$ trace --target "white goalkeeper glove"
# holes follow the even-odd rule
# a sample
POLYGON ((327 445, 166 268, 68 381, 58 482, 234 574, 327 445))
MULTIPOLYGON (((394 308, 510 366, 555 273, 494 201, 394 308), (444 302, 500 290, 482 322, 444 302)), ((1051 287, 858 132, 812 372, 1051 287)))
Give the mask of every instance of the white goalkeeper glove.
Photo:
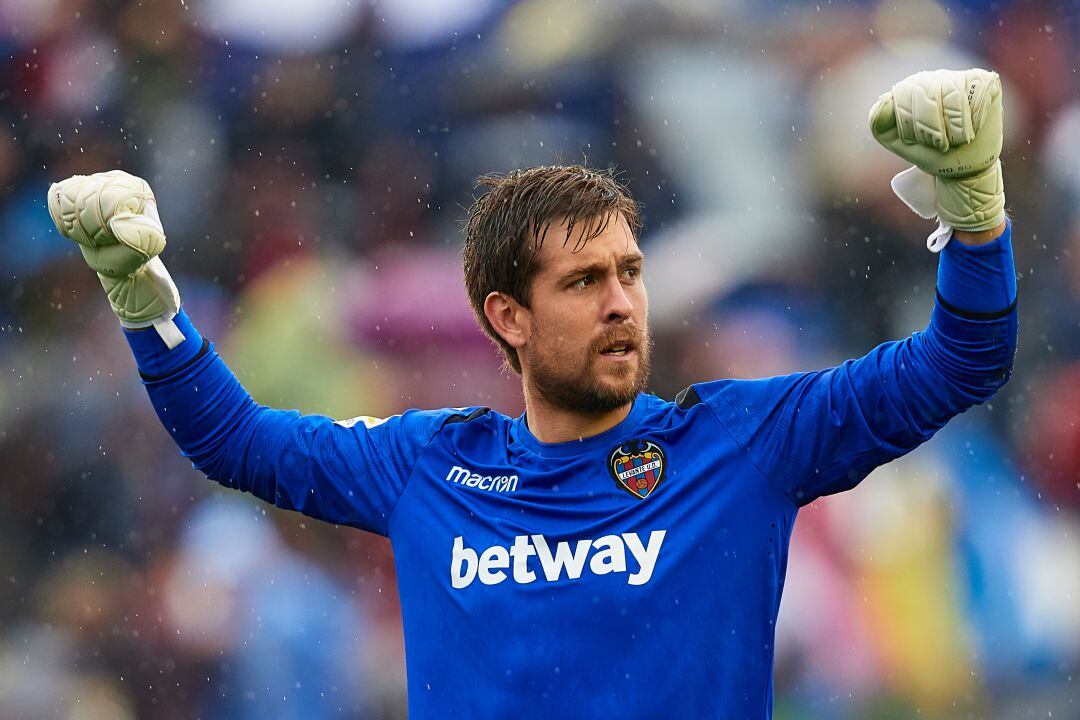
POLYGON ((996 73, 976 68, 962 71, 938 70, 921 72, 908 76, 879 98, 870 110, 870 128, 875 138, 889 150, 915 166, 893 177, 892 189, 910 208, 924 218, 939 218, 939 227, 928 237, 927 248, 936 253, 948 243, 954 229, 981 231, 995 228, 1005 220, 1003 180, 999 158, 1003 140, 1002 82, 996 73))
POLYGON ((179 291, 158 255, 165 249, 166 241, 152 190, 144 180, 119 170, 84 176, 77 175, 52 185, 48 193, 48 210, 59 232, 77 243, 88 265, 97 272, 114 312, 126 328, 154 327, 169 349, 178 346, 184 339, 173 320, 180 307, 179 291))

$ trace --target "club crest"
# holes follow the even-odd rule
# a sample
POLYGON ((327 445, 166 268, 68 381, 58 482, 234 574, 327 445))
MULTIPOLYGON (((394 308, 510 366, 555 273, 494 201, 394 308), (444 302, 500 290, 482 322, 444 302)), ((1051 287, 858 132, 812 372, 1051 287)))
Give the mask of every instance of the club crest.
POLYGON ((650 495, 662 481, 666 468, 666 459, 663 449, 654 441, 643 439, 635 439, 620 444, 613 449, 608 458, 608 469, 617 485, 638 499, 643 499, 650 495))

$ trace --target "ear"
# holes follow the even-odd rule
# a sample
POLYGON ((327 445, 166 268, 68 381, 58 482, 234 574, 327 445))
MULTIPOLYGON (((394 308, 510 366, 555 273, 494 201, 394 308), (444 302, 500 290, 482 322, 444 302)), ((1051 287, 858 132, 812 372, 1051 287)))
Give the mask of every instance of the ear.
POLYGON ((514 349, 519 350, 524 346, 531 332, 531 314, 525 307, 508 295, 498 292, 491 292, 485 299, 483 309, 486 317, 496 332, 514 349))

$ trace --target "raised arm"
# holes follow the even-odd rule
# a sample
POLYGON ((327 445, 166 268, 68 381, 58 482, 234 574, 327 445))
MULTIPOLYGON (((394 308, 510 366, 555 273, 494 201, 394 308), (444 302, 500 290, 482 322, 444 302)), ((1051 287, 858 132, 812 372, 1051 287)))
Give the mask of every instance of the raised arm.
POLYGON ((1001 83, 996 74, 978 70, 938 71, 910 75, 881 97, 870 111, 870 124, 876 138, 888 149, 915 164, 893 179, 894 190, 916 213, 938 219, 938 229, 928 237, 928 248, 940 254, 936 303, 927 329, 904 340, 882 344, 865 356, 825 371, 746 382, 709 383, 695 388, 762 473, 798 505, 855 486, 871 469, 915 448, 957 414, 990 398, 1010 377, 1017 336, 1016 283, 1009 222, 1004 214, 1004 194, 999 156, 1002 144, 1001 83))
POLYGON ((414 462, 448 417, 460 411, 409 412, 383 420, 363 418, 345 422, 257 405, 181 309, 177 288, 158 257, 165 246, 165 236, 157 215, 154 196, 146 182, 118 170, 84 177, 78 176, 52 186, 49 192, 49 209, 60 232, 78 243, 91 267, 97 271, 138 363, 139 371, 161 421, 193 466, 223 485, 251 493, 282 508, 296 510, 316 518, 386 534, 388 519, 410 476, 414 462))
POLYGON ((824 371, 749 381, 722 381, 694 386, 695 393, 711 407, 725 428, 746 451, 750 461, 797 505, 853 487, 874 468, 906 453, 928 439, 952 417, 989 399, 1009 379, 1017 336, 1016 289, 1011 246, 1011 226, 1000 237, 975 247, 952 242, 942 253, 938 273, 938 298, 927 329, 903 340, 883 343, 862 357, 824 371))

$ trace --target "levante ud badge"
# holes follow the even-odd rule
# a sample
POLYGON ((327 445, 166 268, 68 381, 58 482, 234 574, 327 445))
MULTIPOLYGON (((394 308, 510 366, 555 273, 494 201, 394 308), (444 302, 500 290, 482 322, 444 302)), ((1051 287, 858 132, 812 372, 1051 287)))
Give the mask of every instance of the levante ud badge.
POLYGON ((617 486, 639 499, 647 498, 662 481, 666 470, 666 459, 664 451, 656 442, 645 439, 634 439, 620 444, 613 449, 608 458, 608 468, 617 486))

